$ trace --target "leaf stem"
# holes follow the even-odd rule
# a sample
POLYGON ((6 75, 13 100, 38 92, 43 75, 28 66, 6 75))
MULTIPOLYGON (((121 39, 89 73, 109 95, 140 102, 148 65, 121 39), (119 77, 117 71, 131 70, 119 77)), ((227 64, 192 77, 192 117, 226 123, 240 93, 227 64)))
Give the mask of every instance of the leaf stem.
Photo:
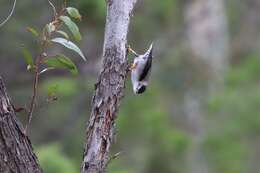
POLYGON ((25 128, 25 134, 26 134, 28 126, 29 126, 31 122, 34 109, 36 104, 37 96, 38 87, 39 79, 39 71, 40 59, 42 58, 38 57, 37 60, 35 68, 35 73, 34 77, 33 88, 32 97, 29 110, 28 115, 28 121, 25 128))
POLYGON ((48 2, 52 8, 53 9, 54 17, 55 21, 57 17, 57 12, 55 7, 51 1, 49 0, 48 1, 48 2))

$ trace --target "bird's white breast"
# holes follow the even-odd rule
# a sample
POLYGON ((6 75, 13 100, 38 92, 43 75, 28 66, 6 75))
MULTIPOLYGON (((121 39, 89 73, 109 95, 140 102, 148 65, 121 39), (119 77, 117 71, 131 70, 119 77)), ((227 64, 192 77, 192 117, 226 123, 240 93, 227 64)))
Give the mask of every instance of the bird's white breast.
POLYGON ((133 87, 134 92, 138 86, 140 81, 139 82, 139 78, 141 74, 143 71, 145 65, 145 61, 142 57, 138 57, 134 59, 134 64, 137 63, 136 69, 135 67, 131 72, 131 78, 133 86, 133 87))

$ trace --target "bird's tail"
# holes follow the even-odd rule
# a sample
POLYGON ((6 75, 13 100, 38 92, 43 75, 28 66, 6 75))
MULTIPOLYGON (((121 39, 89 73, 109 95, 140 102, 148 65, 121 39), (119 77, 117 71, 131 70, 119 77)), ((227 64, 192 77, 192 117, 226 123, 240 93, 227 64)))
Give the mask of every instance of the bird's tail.
POLYGON ((147 57, 151 57, 152 59, 153 55, 153 41, 150 45, 150 46, 146 52, 145 54, 149 56, 147 57))

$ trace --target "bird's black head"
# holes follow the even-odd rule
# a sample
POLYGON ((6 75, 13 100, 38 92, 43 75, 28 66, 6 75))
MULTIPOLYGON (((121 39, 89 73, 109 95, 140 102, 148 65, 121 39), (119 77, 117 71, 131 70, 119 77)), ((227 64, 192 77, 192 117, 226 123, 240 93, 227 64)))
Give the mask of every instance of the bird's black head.
POLYGON ((139 94, 143 93, 146 89, 146 86, 144 85, 142 85, 137 88, 137 92, 135 93, 139 94))

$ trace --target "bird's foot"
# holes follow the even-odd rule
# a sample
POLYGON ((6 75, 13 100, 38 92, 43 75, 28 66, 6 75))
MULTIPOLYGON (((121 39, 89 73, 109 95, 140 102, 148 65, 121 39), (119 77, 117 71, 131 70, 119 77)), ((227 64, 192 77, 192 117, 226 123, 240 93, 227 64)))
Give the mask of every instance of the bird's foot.
POLYGON ((130 71, 131 71, 135 69, 136 69, 137 65, 136 63, 132 63, 131 65, 130 63, 129 70, 130 71))

